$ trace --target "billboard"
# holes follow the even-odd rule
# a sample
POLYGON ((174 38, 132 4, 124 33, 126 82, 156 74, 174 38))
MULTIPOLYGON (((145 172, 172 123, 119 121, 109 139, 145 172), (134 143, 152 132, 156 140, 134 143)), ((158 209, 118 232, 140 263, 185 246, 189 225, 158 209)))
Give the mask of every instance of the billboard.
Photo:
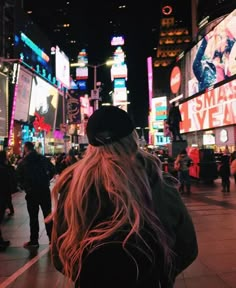
POLYGON ((60 83, 63 87, 70 88, 70 66, 69 59, 65 54, 63 51, 62 52, 58 46, 56 46, 55 59, 56 74, 56 78, 60 83))
POLYGON ((226 17, 197 43, 191 50, 187 51, 179 56, 175 64, 173 69, 179 68, 181 72, 181 84, 179 89, 173 89, 173 76, 171 79, 171 93, 172 98, 180 94, 183 94, 185 98, 189 97, 207 90, 208 89, 216 86, 224 83, 230 80, 236 73, 236 9, 226 17))
POLYGON ((14 38, 14 58, 21 59, 22 63, 27 67, 35 71, 40 76, 53 84, 56 84, 56 80, 54 70, 54 57, 51 57, 51 43, 44 33, 41 30, 24 11, 21 7, 20 1, 16 1, 16 6, 14 18, 15 31, 14 38))
POLYGON ((233 80, 218 87, 207 91, 198 96, 191 99, 185 102, 180 105, 180 110, 183 121, 180 124, 181 129, 181 133, 192 132, 194 131, 210 129, 223 126, 232 125, 236 124, 236 79, 233 80))
POLYGON ((29 114, 30 116, 34 116, 36 111, 41 117, 44 117, 44 121, 45 123, 50 125, 51 126, 51 130, 54 130, 55 123, 56 111, 58 103, 58 89, 53 86, 41 78, 37 76, 33 76, 32 86, 30 103, 29 114))
POLYGON ((8 87, 7 78, 5 74, 0 73, 0 137, 7 137, 8 135, 8 115, 7 111, 8 101, 8 87))
POLYGON ((32 74, 25 69, 20 65, 19 76, 18 75, 17 88, 16 99, 15 108, 14 119, 20 121, 27 122, 28 120, 31 91, 32 79, 33 78, 32 74))
POLYGON ((157 97, 152 99, 151 119, 151 128, 160 130, 159 129, 163 130, 164 126, 164 120, 167 119, 167 97, 165 96, 161 96, 163 97, 157 97))

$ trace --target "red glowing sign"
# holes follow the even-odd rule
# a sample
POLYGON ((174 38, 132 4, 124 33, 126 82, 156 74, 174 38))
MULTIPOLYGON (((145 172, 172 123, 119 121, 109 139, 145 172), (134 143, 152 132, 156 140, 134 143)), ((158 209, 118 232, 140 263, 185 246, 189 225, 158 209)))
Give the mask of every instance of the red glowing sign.
POLYGON ((173 94, 178 93, 181 83, 181 72, 179 67, 177 66, 175 66, 172 71, 171 73, 170 80, 170 87, 173 94))

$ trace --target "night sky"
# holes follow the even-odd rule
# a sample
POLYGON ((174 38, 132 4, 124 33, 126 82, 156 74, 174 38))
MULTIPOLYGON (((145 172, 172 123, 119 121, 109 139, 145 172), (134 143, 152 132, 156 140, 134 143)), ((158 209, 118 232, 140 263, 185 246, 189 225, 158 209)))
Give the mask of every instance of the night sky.
MULTIPOLYGON (((68 20, 71 24, 70 32, 77 40, 77 45, 73 48, 65 44, 65 39, 59 39, 56 44, 71 58, 76 58, 76 56, 81 49, 85 48, 88 53, 88 60, 91 65, 96 65, 104 62, 111 56, 115 49, 110 44, 111 36, 115 33, 115 35, 124 35, 126 44, 122 47, 126 55, 126 62, 128 69, 128 76, 127 87, 129 91, 129 112, 135 122, 136 126, 145 127, 148 125, 148 93, 147 70, 146 58, 153 55, 153 42, 152 29, 153 23, 159 23, 159 11, 156 6, 156 1, 150 0, 148 5, 136 7, 137 2, 129 0, 123 1, 129 4, 125 14, 118 14, 114 7, 117 7, 117 3, 122 3, 122 1, 89 1, 82 2, 78 8, 78 2, 71 0, 74 7, 70 12, 70 16, 68 20), (114 23, 109 23, 112 18, 114 23)), ((31 6, 33 11, 32 18, 47 34, 53 40, 54 35, 51 32, 56 21, 60 22, 56 17, 52 17, 55 13, 55 8, 46 7, 43 3, 47 1, 43 0, 41 2, 25 0, 25 9, 31 6)), ((104 66, 97 69, 97 80, 103 82, 103 94, 106 98, 108 93, 112 88, 109 69, 104 66)), ((89 89, 93 89, 93 71, 89 71, 90 74, 89 89)), ((67 1, 59 0, 57 2, 58 6, 67 1)))

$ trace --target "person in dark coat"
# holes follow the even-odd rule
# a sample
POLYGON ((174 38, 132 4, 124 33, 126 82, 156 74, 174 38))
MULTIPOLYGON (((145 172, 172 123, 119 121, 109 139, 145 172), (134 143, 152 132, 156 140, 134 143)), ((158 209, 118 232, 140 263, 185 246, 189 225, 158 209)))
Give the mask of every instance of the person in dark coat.
MULTIPOLYGON (((30 226, 30 241, 23 244, 25 248, 39 248, 39 243, 38 241, 39 237, 39 218, 38 220, 39 208, 41 207, 44 218, 46 218, 51 212, 51 200, 50 181, 55 174, 55 170, 54 166, 49 159, 42 155, 37 153, 32 142, 26 142, 24 145, 24 157, 17 167, 16 171, 17 173, 18 180, 21 186, 25 191, 26 195, 27 209, 29 214, 30 226)), ((52 221, 51 221, 45 225, 47 234, 50 242, 51 241, 52 221)))
POLYGON ((4 150, 0 152, 0 181, 1 185, 0 194, 0 251, 4 250, 4 249, 10 245, 10 241, 8 240, 4 240, 1 230, 1 225, 4 218, 5 212, 5 211, 10 200, 9 199, 11 196, 11 181, 10 168, 8 164, 6 151, 4 150))
POLYGON ((169 128, 172 133, 172 140, 175 141, 177 140, 177 136, 181 142, 183 139, 180 133, 180 122, 182 122, 182 119, 181 114, 178 105, 177 107, 175 102, 173 102, 171 107, 170 108, 168 115, 167 122, 169 126, 169 128))
POLYGON ((230 169, 230 156, 228 155, 223 155, 221 158, 221 162, 219 168, 219 176, 221 177, 222 191, 223 192, 230 192, 230 174, 231 176, 230 169))
POLYGON ((158 287, 169 288, 174 286, 176 276, 192 263, 197 258, 198 248, 195 230, 190 216, 177 190, 177 179, 162 171, 160 161, 158 157, 139 147, 139 139, 135 126, 127 112, 114 106, 104 106, 91 114, 86 128, 89 144, 83 158, 75 164, 64 170, 57 180, 52 192, 55 203, 55 209, 52 214, 47 220, 54 219, 52 238, 52 257, 53 263, 57 270, 65 274, 67 278, 74 282, 75 287, 86 288, 96 287, 111 288, 153 288, 158 287))

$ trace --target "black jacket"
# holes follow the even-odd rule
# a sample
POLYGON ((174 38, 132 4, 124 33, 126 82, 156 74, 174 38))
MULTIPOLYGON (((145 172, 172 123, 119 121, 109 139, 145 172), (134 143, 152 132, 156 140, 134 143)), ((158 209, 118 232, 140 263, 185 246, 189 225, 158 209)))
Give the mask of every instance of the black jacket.
MULTIPOLYGON (((156 242, 148 241, 151 239, 145 238, 151 246, 155 255, 155 262, 149 262, 145 256, 138 250, 139 244, 134 241, 128 246, 129 253, 131 251, 135 258, 139 267, 139 276, 137 281, 137 272, 135 264, 131 257, 124 251, 119 243, 111 243, 101 246, 90 254, 83 262, 83 266, 79 281, 75 282, 75 287, 86 288, 121 288, 159 288, 158 283, 160 280, 162 288, 168 288, 173 287, 176 276, 180 273, 194 261, 198 253, 197 239, 191 218, 176 189, 167 185, 160 186, 158 181, 152 182, 153 192, 153 206, 163 225, 171 239, 171 246, 176 255, 172 269, 169 267, 164 267, 162 252, 156 242)), ((55 227, 57 232, 57 238, 65 231, 66 227, 63 210, 67 192, 67 188, 60 194, 58 209, 58 223, 55 227)), ((63 268, 59 258, 58 251, 54 241, 52 245, 53 262, 56 269, 63 273, 63 268)), ((75 274, 77 269, 75 266, 75 274)))
POLYGON ((31 193, 29 192, 35 190, 39 190, 42 188, 49 187, 50 183, 50 181, 55 173, 55 169, 53 164, 51 163, 49 159, 35 151, 32 151, 24 157, 17 167, 16 172, 18 181, 25 191, 27 193, 31 193))

